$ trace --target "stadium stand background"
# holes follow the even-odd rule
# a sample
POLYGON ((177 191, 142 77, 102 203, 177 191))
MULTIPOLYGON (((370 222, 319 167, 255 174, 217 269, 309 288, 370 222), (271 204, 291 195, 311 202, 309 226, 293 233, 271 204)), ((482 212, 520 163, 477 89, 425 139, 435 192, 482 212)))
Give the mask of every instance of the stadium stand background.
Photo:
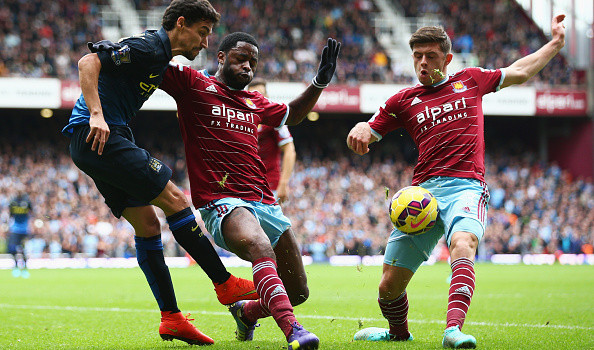
MULTIPOLYGON (((292 128, 299 160, 290 185, 292 197, 284 211, 292 220, 304 253, 321 262, 335 254, 369 255, 381 253, 391 226, 387 214, 386 187, 392 192, 410 183, 416 151, 407 134, 392 135, 373 147, 373 153, 364 157, 353 156, 346 148, 344 140, 352 124, 369 118, 368 114, 321 113, 319 120, 292 128)), ((545 152, 539 128, 560 132, 559 140, 567 140, 584 125, 591 128, 591 122, 584 116, 577 118, 551 118, 501 117, 487 118, 487 179, 491 192, 488 230, 480 250, 482 260, 499 253, 591 253, 594 242, 594 192, 592 179, 576 176, 555 161, 564 159, 553 147, 545 152)), ((69 116, 69 109, 56 109, 52 118, 40 119, 38 109, 1 109, 0 151, 0 252, 4 251, 8 227, 8 204, 18 187, 25 186, 33 201, 33 237, 26 246, 31 257, 85 256, 90 257, 126 257, 135 255, 131 225, 113 217, 91 181, 74 166, 67 155, 67 139, 59 132, 69 116)), ((254 33, 260 41, 262 58, 257 75, 271 81, 310 81, 317 65, 317 53, 329 35, 345 43, 335 83, 355 86, 362 82, 411 84, 415 81, 409 69, 412 63, 393 60, 378 40, 374 22, 379 10, 374 1, 361 0, 308 2, 300 0, 275 2, 259 0, 213 2, 224 18, 212 37, 207 57, 214 57, 219 42, 226 33, 239 30, 254 33)), ((0 76, 25 78, 54 77, 64 80, 77 80, 77 60, 87 52, 86 42, 102 39, 101 7, 109 5, 106 0, 92 2, 65 0, 55 2, 0 0, 0 76)), ((503 67, 540 47, 546 40, 544 34, 515 2, 498 0, 480 7, 470 1, 419 1, 402 0, 393 3, 409 17, 419 13, 438 13, 453 40, 455 53, 475 55, 478 65, 487 68, 503 67), (495 20, 505 15, 506 21, 495 20)), ((173 112, 142 112, 132 122, 138 142, 174 169, 174 182, 188 190, 182 145, 173 112)), ((540 86, 583 87, 586 83, 584 71, 570 67, 566 59, 559 57, 531 83, 540 86)), ((162 216, 166 255, 171 256, 184 255, 170 234, 162 216)), ((167 1, 135 0, 134 7, 141 12, 167 6, 167 1)), ((215 70, 214 61, 206 59, 206 69, 215 70)))
MULTIPOLYGON (((381 253, 391 226, 387 213, 386 187, 392 192, 410 183, 416 150, 406 134, 393 136, 374 146, 371 156, 361 157, 349 154, 343 139, 354 122, 323 114, 318 122, 308 122, 292 128, 298 155, 298 161, 290 185, 292 195, 284 210, 292 220, 304 253, 313 257, 315 261, 324 261, 331 255, 340 254, 370 255, 381 253)), ((67 118, 66 112, 49 119, 39 118, 34 112, 24 116, 22 111, 13 111, 1 135, 0 150, 0 237, 6 238, 9 202, 18 187, 24 186, 31 197, 33 205, 33 238, 26 247, 31 257, 83 256, 96 257, 125 257, 134 255, 132 228, 126 222, 113 217, 91 181, 73 165, 67 154, 67 139, 57 133, 67 118)), ((553 163, 543 163, 538 160, 535 144, 526 141, 526 135, 521 127, 515 135, 508 132, 510 120, 496 120, 487 122, 487 178, 491 193, 488 230, 481 248, 481 258, 487 259, 494 253, 591 253, 594 240, 594 189, 592 181, 573 177, 553 163)), ((146 113, 133 124, 138 143, 148 149, 174 169, 174 181, 188 192, 183 151, 174 112, 156 113, 146 113)), ((172 257, 182 254, 161 216, 167 254, 172 257)))

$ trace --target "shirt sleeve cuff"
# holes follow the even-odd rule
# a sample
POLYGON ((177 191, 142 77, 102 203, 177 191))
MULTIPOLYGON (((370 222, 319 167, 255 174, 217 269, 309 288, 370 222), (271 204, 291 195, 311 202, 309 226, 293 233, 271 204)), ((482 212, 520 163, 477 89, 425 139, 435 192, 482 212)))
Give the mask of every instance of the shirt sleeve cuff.
POLYGON ((286 105, 287 109, 286 113, 281 122, 279 126, 275 127, 276 130, 278 130, 283 126, 284 126, 288 117, 290 109, 289 105, 286 105))
POLYGON ((372 135, 376 137, 378 142, 379 141, 383 138, 378 132, 377 132, 373 129, 371 129, 371 131, 372 135))

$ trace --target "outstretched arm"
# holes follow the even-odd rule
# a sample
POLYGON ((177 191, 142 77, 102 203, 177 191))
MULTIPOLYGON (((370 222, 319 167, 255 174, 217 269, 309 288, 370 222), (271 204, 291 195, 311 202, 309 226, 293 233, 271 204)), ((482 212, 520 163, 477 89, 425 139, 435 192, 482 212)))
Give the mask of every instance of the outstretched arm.
POLYGON ((329 38, 327 44, 324 48, 321 56, 321 60, 317 75, 303 93, 289 103, 289 114, 285 124, 289 125, 297 125, 303 120, 315 105, 324 88, 328 86, 336 69, 337 58, 339 54, 341 45, 335 39, 329 38))
POLYGON ((370 126, 368 122, 360 122, 353 127, 349 133, 347 137, 347 146, 355 153, 359 155, 363 155, 369 152, 369 144, 377 141, 377 137, 372 134, 370 126))
POLYGON ((566 15, 561 14, 553 18, 551 27, 552 39, 539 50, 516 61, 505 69, 505 78, 501 86, 503 88, 516 84, 522 84, 528 80, 544 68, 544 66, 565 46, 565 29, 562 22, 566 15))

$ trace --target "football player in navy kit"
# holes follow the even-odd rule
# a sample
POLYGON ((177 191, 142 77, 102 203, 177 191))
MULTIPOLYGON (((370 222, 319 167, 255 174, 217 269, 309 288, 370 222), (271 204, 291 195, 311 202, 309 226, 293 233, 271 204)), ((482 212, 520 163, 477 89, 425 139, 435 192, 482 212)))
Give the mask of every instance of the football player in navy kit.
POLYGON ((26 266, 26 257, 24 249, 24 245, 25 241, 29 235, 29 221, 32 208, 31 202, 29 198, 22 189, 19 190, 17 196, 10 202, 9 209, 11 218, 10 223, 10 234, 8 242, 8 252, 13 256, 15 263, 12 273, 14 277, 20 277, 27 278, 30 276, 26 266), (19 266, 18 256, 20 252, 22 259, 22 265, 19 266))
POLYGON ((192 344, 212 344, 213 340, 196 329, 178 309, 170 274, 164 259, 160 225, 154 206, 161 208, 167 217, 167 221, 176 240, 196 261, 212 280, 219 300, 223 304, 230 304, 238 300, 258 298, 252 282, 232 276, 226 269, 208 239, 200 230, 185 194, 170 180, 172 172, 169 167, 136 145, 128 123, 159 85, 170 60, 177 54, 193 60, 202 49, 208 47, 208 37, 221 16, 207 0, 174 0, 165 11, 161 29, 148 30, 139 35, 123 39, 117 44, 101 42, 89 47, 96 52, 85 56, 78 63, 82 94, 76 103, 67 126, 63 129, 63 133, 71 137, 70 154, 75 164, 92 178, 115 216, 125 218, 134 227, 138 263, 145 275, 161 311, 160 335, 165 340, 179 339, 192 344))

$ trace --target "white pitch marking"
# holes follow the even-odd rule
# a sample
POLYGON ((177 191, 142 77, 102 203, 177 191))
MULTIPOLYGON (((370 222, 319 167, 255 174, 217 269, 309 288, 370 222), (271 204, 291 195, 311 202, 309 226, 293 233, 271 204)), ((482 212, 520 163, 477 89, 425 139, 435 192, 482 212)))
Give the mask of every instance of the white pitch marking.
MULTIPOLYGON (((78 311, 83 312, 87 311, 100 312, 155 312, 155 309, 142 309, 120 308, 84 307, 71 306, 33 305, 22 305, 0 304, 0 308, 43 310, 51 310, 78 311)), ((533 328, 546 328, 576 330, 594 330, 594 327, 562 325, 527 324, 525 323, 504 323, 478 322, 466 321, 466 325, 498 327, 533 328)), ((367 318, 363 317, 359 318, 353 317, 312 315, 296 314, 300 318, 336 320, 353 321, 386 321, 382 318, 367 318)), ((190 311, 190 313, 217 316, 228 316, 229 312, 203 311, 190 311)), ((409 319, 407 322, 423 324, 445 324, 444 320, 421 320, 409 319)))

